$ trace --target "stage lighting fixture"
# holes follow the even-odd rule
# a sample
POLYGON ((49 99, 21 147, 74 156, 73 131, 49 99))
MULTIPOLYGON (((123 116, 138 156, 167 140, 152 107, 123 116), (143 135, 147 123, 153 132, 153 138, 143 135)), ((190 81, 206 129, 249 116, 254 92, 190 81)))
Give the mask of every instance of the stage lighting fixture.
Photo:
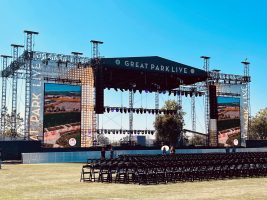
POLYGON ((110 134, 110 130, 109 129, 107 133, 110 134))
POLYGON ((190 92, 190 97, 194 96, 193 95, 193 92, 190 92))
POLYGON ((136 109, 135 110, 133 107, 132 112, 135 113, 136 109))
POLYGON ((143 112, 146 113, 147 111, 147 109, 143 109, 143 112))
POLYGON ((186 90, 185 94, 186 98, 188 96, 188 92, 186 90))
POLYGON ((150 91, 146 90, 145 89, 145 93, 148 93, 150 91))
POLYGON ((124 90, 120 88, 121 92, 125 91, 124 90))
POLYGON ((123 134, 125 134, 125 131, 123 131, 123 134))
POLYGON ((108 106, 106 109, 108 113, 110 112, 110 108, 108 106))
POLYGON ((197 97, 198 96, 198 92, 196 92, 193 94, 197 97))
POLYGON ((154 133, 154 131, 151 131, 151 135, 155 134, 154 133))
POLYGON ((117 92, 119 90, 116 88, 113 89, 117 92))
POLYGON ((104 131, 105 135, 107 132, 106 128, 104 131))
POLYGON ((174 96, 176 96, 177 92, 176 94, 176 91, 173 91, 174 96))
POLYGON ((144 134, 144 131, 141 131, 142 134, 144 134))
POLYGON ((181 91, 181 95, 184 95, 186 93, 183 91, 181 91))
POLYGON ((139 114, 139 109, 136 109, 136 113, 139 114))
POLYGON ((200 98, 202 95, 201 91, 199 94, 200 98))
POLYGON ((154 109, 151 110, 152 114, 154 114, 154 109))
POLYGON ((119 108, 116 108, 116 112, 119 112, 119 108))
POLYGON ((121 114, 123 112, 123 108, 122 108, 119 109, 121 114))
POLYGON ((123 108, 124 113, 127 113, 127 108, 123 108))
POLYGON ((140 111, 141 115, 142 114, 144 110, 141 108, 140 111))
POLYGON ((100 132, 101 131, 97 130, 97 134, 100 134, 100 132))
POLYGON ((147 111, 150 115, 151 112, 151 109, 147 109, 147 111))
POLYGON ((166 94, 166 91, 163 91, 163 94, 166 94))
POLYGON ((169 92, 169 97, 171 95, 172 91, 170 89, 169 92))
POLYGON ((117 130, 114 132, 117 134, 120 132, 117 130))
POLYGON ((139 90, 140 95, 142 92, 142 90, 139 90))
POLYGON ((136 89, 133 89, 133 92, 136 93, 136 89))
POLYGON ((158 109, 155 109, 155 113, 158 114, 159 113, 158 109))
POLYGON ((113 111, 115 110, 112 106, 111 111, 111 112, 115 112, 113 111))

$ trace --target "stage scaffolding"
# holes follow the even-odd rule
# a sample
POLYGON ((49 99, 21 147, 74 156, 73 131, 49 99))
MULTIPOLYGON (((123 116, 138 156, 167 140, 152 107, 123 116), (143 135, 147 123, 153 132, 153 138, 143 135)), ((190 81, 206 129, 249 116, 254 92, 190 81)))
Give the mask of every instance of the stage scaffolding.
MULTIPOLYGON (((43 116, 44 83, 56 83, 76 85, 80 85, 82 90, 81 99, 81 143, 82 147, 87 147, 92 146, 99 128, 97 125, 98 121, 94 110, 95 104, 95 87, 94 66, 91 65, 91 58, 81 56, 82 53, 72 52, 72 55, 68 55, 36 51, 33 49, 34 45, 34 36, 38 34, 37 32, 28 31, 24 31, 26 38, 24 46, 26 46, 22 54, 18 56, 18 48, 23 46, 13 46, 13 59, 9 66, 7 61, 10 56, 2 56, 3 60, 1 73, 2 81, 1 122, 0 133, 3 138, 5 129, 6 101, 6 83, 7 79, 12 79, 12 122, 12 137, 16 139, 16 134, 14 117, 17 112, 17 79, 21 79, 25 80, 25 107, 24 130, 24 140, 43 140, 43 116)), ((250 81, 249 70, 249 62, 242 62, 244 65, 244 75, 237 75, 220 73, 218 70, 209 71, 209 57, 202 57, 204 60, 204 69, 206 70, 208 78, 205 82, 202 82, 189 86, 180 85, 176 90, 166 91, 170 94, 177 95, 177 101, 182 107, 182 96, 187 96, 192 98, 191 104, 192 130, 196 129, 195 97, 200 96, 204 96, 205 100, 205 112, 204 121, 206 130, 204 134, 211 140, 209 133, 210 122, 209 109, 209 103, 208 98, 209 96, 208 85, 216 85, 217 91, 217 96, 237 96, 243 99, 241 107, 242 127, 241 140, 243 147, 249 131, 250 107, 250 90, 249 85, 250 81), (236 86, 240 89, 228 89, 232 86, 236 86)), ((92 59, 102 59, 98 54, 98 51, 93 44, 92 53, 92 59)), ((132 89, 129 94, 129 108, 133 107, 132 103, 134 94, 132 89)), ((158 109, 158 95, 163 91, 157 91, 155 97, 155 108, 158 109)), ((133 118, 130 117, 129 126, 130 139, 131 137, 133 118)), ((214 140, 214 135, 212 141, 207 141, 210 146, 215 146, 218 144, 214 140)))

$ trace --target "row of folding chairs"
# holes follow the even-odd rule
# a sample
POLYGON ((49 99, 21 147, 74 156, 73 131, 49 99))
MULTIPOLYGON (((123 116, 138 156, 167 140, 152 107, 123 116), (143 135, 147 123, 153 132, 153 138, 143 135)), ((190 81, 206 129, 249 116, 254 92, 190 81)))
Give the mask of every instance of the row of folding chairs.
POLYGON ((189 160, 188 157, 193 157, 192 155, 184 156, 185 160, 180 159, 180 155, 168 156, 162 156, 158 155, 154 156, 142 155, 121 156, 120 158, 109 160, 88 160, 87 164, 83 165, 80 180, 89 181, 124 183, 153 184, 165 183, 181 181, 188 181, 218 179, 245 177, 254 177, 267 176, 267 154, 262 153, 254 156, 250 154, 245 157, 243 153, 238 156, 222 156, 218 154, 217 156, 212 154, 213 159, 203 159, 203 157, 207 158, 209 155, 200 156, 200 159, 195 159, 189 160))

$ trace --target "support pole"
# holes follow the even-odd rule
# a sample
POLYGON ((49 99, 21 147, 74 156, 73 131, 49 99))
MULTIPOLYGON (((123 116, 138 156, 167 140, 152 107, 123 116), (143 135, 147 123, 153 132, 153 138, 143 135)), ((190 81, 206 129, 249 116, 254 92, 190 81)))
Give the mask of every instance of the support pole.
MULTIPOLYGON (((99 63, 100 57, 99 45, 104 43, 102 41, 92 40, 91 41, 91 58, 93 59, 97 62, 96 64, 95 62, 96 68, 99 63)), ((99 128, 99 114, 96 114, 95 110, 94 113, 92 115, 92 131, 93 145, 95 145, 97 141, 95 140, 97 139, 96 134, 96 130, 100 129, 99 128)), ((94 94, 94 100, 96 106, 96 88, 94 94)))
MULTIPOLYGON (((209 82, 207 77, 207 80, 205 82, 205 93, 204 97, 205 109, 204 118, 205 116, 205 132, 207 136, 206 146, 207 145, 209 145, 209 122, 210 118, 209 113, 209 82)), ((207 74, 208 76, 209 68, 209 61, 210 57, 205 56, 201 56, 201 58, 202 58, 204 62, 204 66, 203 67, 207 74)))
MULTIPOLYGON (((17 136, 17 91, 18 79, 18 75, 17 70, 13 70, 12 83, 12 99, 11 116, 11 136, 12 138, 16 138, 17 136)), ((12 54, 14 66, 16 69, 18 65, 19 52, 19 48, 23 48, 24 46, 21 45, 11 44, 12 50, 13 56, 12 54)))
POLYGON ((30 137, 30 124, 31 104, 31 97, 32 93, 31 89, 32 73, 32 66, 33 46, 33 36, 39 34, 38 32, 29 31, 25 30, 24 32, 26 36, 26 40, 25 49, 26 52, 25 73, 26 78, 25 83, 25 108, 24 127, 24 140, 28 139, 29 141, 30 137))
POLYGON ((133 123, 133 112, 132 108, 133 110, 134 98, 134 94, 133 90, 129 90, 129 106, 130 110, 129 115, 129 131, 130 129, 129 133, 130 131, 129 136, 129 142, 131 145, 132 139, 133 123))
POLYGON ((241 145, 244 146, 245 146, 245 140, 248 139, 249 139, 251 116, 250 96, 250 81, 249 68, 250 62, 247 61, 247 58, 245 61, 241 62, 243 64, 244 68, 244 81, 246 90, 246 94, 244 100, 244 107, 247 107, 242 109, 244 109, 244 113, 245 123, 244 121, 245 126, 243 130, 245 132, 242 138, 240 139, 244 139, 241 141, 241 145))
MULTIPOLYGON (((1 135, 3 139, 5 139, 6 125, 6 116, 7 112, 6 99, 7 81, 7 77, 1 72, 2 80, 2 90, 1 107, 1 135)), ((2 55, 1 54, 2 60, 2 71, 6 69, 7 68, 8 60, 12 56, 2 55)))

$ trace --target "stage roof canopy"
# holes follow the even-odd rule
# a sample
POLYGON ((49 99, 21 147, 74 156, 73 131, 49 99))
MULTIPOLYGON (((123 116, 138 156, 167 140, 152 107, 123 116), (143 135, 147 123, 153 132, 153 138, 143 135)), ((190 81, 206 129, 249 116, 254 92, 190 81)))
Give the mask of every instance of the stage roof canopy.
POLYGON ((149 57, 132 57, 110 58, 101 58, 98 66, 103 66, 103 73, 104 87, 107 88, 130 89, 143 90, 149 90, 153 91, 160 90, 168 90, 173 89, 179 87, 180 84, 184 85, 188 85, 207 80, 207 73, 203 70, 199 69, 183 64, 163 58, 156 56, 151 56, 149 57))

